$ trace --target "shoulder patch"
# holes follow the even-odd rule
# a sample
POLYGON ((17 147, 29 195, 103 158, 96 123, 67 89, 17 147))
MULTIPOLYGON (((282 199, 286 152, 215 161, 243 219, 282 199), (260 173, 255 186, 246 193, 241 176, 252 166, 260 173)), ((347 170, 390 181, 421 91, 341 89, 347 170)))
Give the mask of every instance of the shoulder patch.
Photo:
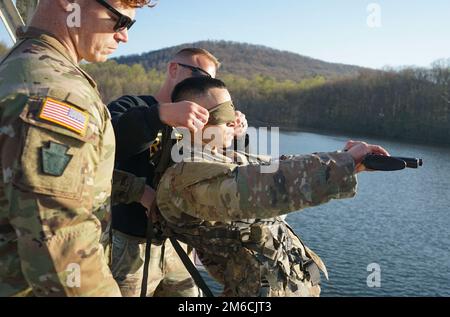
POLYGON ((46 120, 64 127, 77 133, 84 136, 89 120, 89 114, 66 103, 50 98, 45 98, 43 102, 41 110, 39 114, 40 119, 46 120))
POLYGON ((41 147, 42 163, 42 167, 44 174, 58 177, 63 175, 66 168, 74 155, 68 155, 67 153, 70 147, 62 144, 60 144, 50 141, 47 148, 45 147, 41 147))

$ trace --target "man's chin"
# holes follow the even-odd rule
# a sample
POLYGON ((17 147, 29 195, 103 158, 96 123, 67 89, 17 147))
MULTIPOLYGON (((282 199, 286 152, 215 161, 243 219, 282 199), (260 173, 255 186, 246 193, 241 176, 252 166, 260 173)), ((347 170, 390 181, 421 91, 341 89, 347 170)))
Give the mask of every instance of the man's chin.
POLYGON ((97 57, 95 62, 106 62, 108 59, 109 55, 103 54, 104 55, 100 55, 97 57))
POLYGON ((101 54, 99 53, 85 58, 85 60, 91 63, 97 63, 106 62, 108 59, 109 54, 101 54))

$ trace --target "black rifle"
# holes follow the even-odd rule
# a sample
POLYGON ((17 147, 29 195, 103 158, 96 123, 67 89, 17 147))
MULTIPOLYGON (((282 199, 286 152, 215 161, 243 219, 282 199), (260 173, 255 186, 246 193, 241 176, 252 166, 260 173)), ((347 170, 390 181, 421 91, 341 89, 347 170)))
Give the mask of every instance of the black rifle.
POLYGON ((394 171, 401 170, 407 168, 418 168, 424 164, 422 159, 415 158, 393 157, 378 155, 371 154, 371 155, 366 156, 362 163, 367 169, 379 171, 394 171))

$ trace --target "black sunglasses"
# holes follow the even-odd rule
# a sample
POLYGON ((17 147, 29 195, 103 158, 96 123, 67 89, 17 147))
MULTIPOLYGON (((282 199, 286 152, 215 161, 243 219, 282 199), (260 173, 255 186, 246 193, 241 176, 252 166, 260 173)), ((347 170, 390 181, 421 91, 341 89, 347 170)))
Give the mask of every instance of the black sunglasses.
POLYGON ((120 32, 126 29, 130 29, 136 21, 125 15, 124 15, 117 10, 104 0, 96 0, 97 2, 106 8, 115 15, 118 17, 117 21, 114 27, 114 32, 120 32))
POLYGON ((198 67, 193 66, 180 63, 176 63, 179 65, 186 68, 190 69, 192 72, 192 76, 195 77, 212 77, 209 73, 202 69, 198 67))

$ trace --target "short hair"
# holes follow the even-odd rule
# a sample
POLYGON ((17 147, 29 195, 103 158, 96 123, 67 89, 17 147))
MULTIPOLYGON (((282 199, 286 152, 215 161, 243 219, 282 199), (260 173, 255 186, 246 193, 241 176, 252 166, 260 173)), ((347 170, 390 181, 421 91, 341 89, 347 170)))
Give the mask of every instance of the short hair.
POLYGON ((192 77, 184 80, 176 85, 173 91, 171 96, 172 102, 176 102, 186 100, 191 101, 192 98, 204 96, 208 95, 209 90, 217 88, 220 89, 227 89, 227 88, 224 82, 218 79, 213 78, 205 76, 201 77, 192 77))
POLYGON ((157 4, 153 3, 153 0, 121 0, 122 5, 126 6, 124 7, 141 8, 145 6, 153 7, 157 4))
POLYGON ((220 68, 221 64, 217 58, 211 53, 205 49, 200 48, 188 47, 190 48, 186 48, 182 49, 175 54, 174 58, 180 57, 184 58, 185 57, 190 57, 199 55, 204 56, 211 61, 215 65, 216 69, 220 68))

